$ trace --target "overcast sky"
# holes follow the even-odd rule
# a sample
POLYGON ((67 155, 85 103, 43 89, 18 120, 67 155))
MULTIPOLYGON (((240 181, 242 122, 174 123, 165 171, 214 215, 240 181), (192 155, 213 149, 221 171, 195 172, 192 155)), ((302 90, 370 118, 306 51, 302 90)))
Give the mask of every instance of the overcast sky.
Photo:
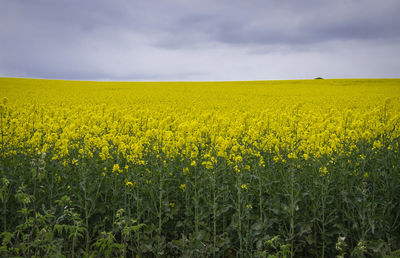
POLYGON ((295 79, 313 78, 319 76, 327 78, 400 78, 400 0, 191 0, 0 0, 0 77, 22 77, 87 80, 122 80, 135 81, 240 80, 295 79))

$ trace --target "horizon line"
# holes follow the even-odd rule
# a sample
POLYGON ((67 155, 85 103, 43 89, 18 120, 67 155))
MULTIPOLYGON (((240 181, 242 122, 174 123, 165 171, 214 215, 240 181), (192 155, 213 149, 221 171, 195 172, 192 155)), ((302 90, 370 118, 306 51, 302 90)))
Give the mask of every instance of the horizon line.
POLYGON ((168 83, 203 82, 253 82, 276 81, 290 81, 313 80, 361 80, 359 79, 366 80, 383 80, 400 79, 400 77, 392 77, 394 78, 388 77, 384 78, 378 77, 365 77, 343 78, 328 78, 320 77, 310 78, 304 79, 306 78, 292 79, 268 79, 262 80, 264 79, 248 80, 191 80, 170 80, 172 81, 167 80, 163 81, 141 80, 136 80, 138 81, 132 80, 133 81, 125 80, 93 80, 71 79, 52 79, 48 78, 18 77, 7 77, 0 76, 0 79, 14 79, 37 80, 59 81, 82 82, 110 82, 133 83, 153 83, 157 82, 160 83, 164 82, 168 83))

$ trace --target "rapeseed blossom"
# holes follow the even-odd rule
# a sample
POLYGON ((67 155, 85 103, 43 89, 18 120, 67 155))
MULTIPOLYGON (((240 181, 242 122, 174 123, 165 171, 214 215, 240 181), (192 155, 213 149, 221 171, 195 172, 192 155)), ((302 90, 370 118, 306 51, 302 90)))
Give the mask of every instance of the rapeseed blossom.
MULTIPOLYGON (((346 80, 231 82, 105 83, 14 79, 0 78, 0 149, 2 178, 27 187, 38 184, 36 194, 31 195, 38 201, 37 207, 51 208, 58 217, 62 210, 47 206, 63 195, 75 196, 72 205, 85 220, 85 239, 92 243, 98 243, 99 229, 112 229, 111 236, 115 233, 115 244, 120 240, 133 247, 153 248, 153 255, 185 255, 173 246, 184 244, 185 250, 200 241, 204 244, 194 253, 215 256, 202 251, 213 250, 233 256, 256 256, 268 249, 253 248, 266 240, 263 233, 255 237, 254 232, 262 230, 265 219, 276 219, 276 225, 290 224, 290 228, 270 227, 271 236, 280 235, 294 243, 303 243, 303 239, 321 235, 328 242, 330 232, 340 223, 341 214, 353 214, 357 221, 357 212, 367 207, 380 207, 378 202, 395 203, 397 194, 385 195, 386 188, 396 193, 400 131, 400 80, 346 80), (348 197, 358 207, 350 207, 341 201, 343 188, 350 184, 348 197), (129 238, 135 227, 133 218, 148 228, 129 238), (320 228, 321 219, 330 215, 335 221, 320 228), (126 215, 115 220, 115 211, 123 208, 127 211, 126 215), (384 198, 367 198, 369 190, 384 198), (304 223, 313 229, 298 233, 304 223), (149 239, 159 239, 158 243, 148 243, 149 239), (310 211, 310 207, 324 207, 310 211), (116 220, 121 225, 115 229, 116 220), (287 215, 282 216, 280 209, 287 215)), ((4 202, 6 211, 19 216, 20 207, 14 202, 4 202)), ((397 210, 393 207, 379 224, 394 225, 391 220, 397 210)), ((356 237, 348 241, 356 243, 367 227, 361 226, 353 232, 356 237)), ((2 190, 13 201, 18 188, 13 186, 2 190)), ((142 253, 147 256, 146 250, 129 249, 128 254, 142 253)), ((10 221, 16 226, 27 219, 22 217, 10 221)), ((67 239, 65 247, 74 250, 74 241, 67 239)), ((378 235, 389 235, 391 231, 384 227, 378 235)), ((16 232, 5 218, 4 227, 16 232)), ((24 239, 22 235, 12 239, 14 243, 24 239)), ((329 247, 332 242, 314 244, 329 247)), ((335 253, 313 252, 329 256, 335 253)), ((344 220, 343 228, 350 223, 344 220)), ((81 223, 78 217, 75 226, 81 223)))
POLYGON ((28 80, 3 78, 0 87, 4 97, 1 105, 2 127, 2 152, 4 156, 13 156, 18 150, 22 153, 49 152, 51 158, 64 166, 72 164, 79 165, 81 159, 87 158, 113 162, 111 171, 118 174, 131 167, 146 165, 148 156, 152 155, 166 164, 167 160, 177 159, 189 161, 185 167, 197 167, 199 163, 208 170, 215 170, 221 160, 227 162, 236 172, 249 171, 246 162, 254 159, 259 160, 260 167, 266 166, 261 153, 271 153, 274 162, 285 164, 300 158, 307 161, 336 153, 344 155, 358 150, 357 141, 373 141, 373 148, 376 154, 383 148, 395 150, 396 146, 386 146, 378 139, 380 135, 385 135, 387 142, 399 136, 399 131, 393 130, 400 122, 400 91, 397 80, 371 80, 371 85, 367 79, 361 83, 356 80, 347 80, 342 83, 353 83, 352 87, 343 88, 341 80, 327 80, 320 82, 298 81, 295 90, 289 82, 281 81, 256 83, 236 82, 207 83, 200 86, 194 83, 128 83, 123 85, 116 83, 103 84, 92 82, 45 81, 41 84, 28 80), (34 87, 35 101, 31 98, 30 87, 34 87), (124 163, 122 169, 116 160, 124 163))
POLYGON ((119 164, 114 164, 112 169, 112 173, 116 172, 119 173, 122 171, 119 166, 119 164))

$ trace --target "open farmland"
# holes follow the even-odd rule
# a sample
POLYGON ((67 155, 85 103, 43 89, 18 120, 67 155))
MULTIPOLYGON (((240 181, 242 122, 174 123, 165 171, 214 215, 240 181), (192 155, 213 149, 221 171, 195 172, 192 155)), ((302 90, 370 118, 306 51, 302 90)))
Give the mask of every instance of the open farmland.
POLYGON ((225 82, 89 82, 0 78, 1 115, 0 176, 1 256, 54 256, 81 257, 86 255, 138 257, 159 256, 214 257, 314 257, 395 255, 400 246, 400 79, 370 79, 225 82))

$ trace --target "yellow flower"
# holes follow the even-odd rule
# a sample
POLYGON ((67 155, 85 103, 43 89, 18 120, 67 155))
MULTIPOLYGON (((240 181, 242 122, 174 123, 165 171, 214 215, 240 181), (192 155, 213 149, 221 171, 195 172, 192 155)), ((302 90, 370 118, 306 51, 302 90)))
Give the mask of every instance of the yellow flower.
POLYGON ((247 203, 246 208, 251 209, 254 207, 250 204, 248 204, 247 203))
POLYGON ((174 202, 170 202, 169 205, 172 209, 175 205, 175 203, 174 202))
POLYGON ((376 141, 374 141, 373 145, 373 149, 378 149, 382 147, 382 143, 378 140, 376 141))
POLYGON ((181 184, 180 187, 181 190, 184 191, 185 191, 186 185, 187 184, 181 184))
POLYGON ((129 181, 127 181, 126 184, 127 187, 132 187, 133 185, 133 183, 129 181))
POLYGON ((240 156, 236 156, 235 158, 235 162, 238 163, 242 162, 243 158, 242 160, 242 156, 238 155, 240 156))
POLYGON ((114 164, 113 166, 112 173, 116 172, 119 173, 121 172, 121 170, 119 166, 119 164, 114 164))
POLYGON ((238 173, 242 172, 241 171, 237 165, 235 165, 234 168, 234 170, 238 173))
MULTIPOLYGON (((139 84, 120 84, 115 82, 99 87, 92 87, 96 82, 90 83, 34 80, 27 83, 22 79, 0 79, 0 109, 4 142, 2 158, 7 160, 21 151, 22 156, 48 152, 51 164, 68 167, 82 164, 80 158, 91 159, 98 169, 98 177, 108 176, 109 172, 119 174, 128 170, 144 171, 155 163, 164 164, 167 169, 174 159, 188 166, 182 169, 185 177, 196 170, 207 169, 207 175, 214 175, 218 162, 229 166, 226 170, 238 175, 252 169, 261 169, 266 166, 291 162, 301 170, 311 159, 326 159, 319 169, 321 175, 332 173, 337 162, 331 157, 338 153, 339 160, 360 166, 370 157, 382 151, 399 152, 397 143, 387 144, 400 136, 399 130, 391 130, 400 123, 398 89, 393 88, 394 81, 357 81, 356 85, 365 84, 370 90, 365 94, 360 94, 360 87, 343 87, 338 91, 338 85, 354 84, 352 80, 334 81, 329 80, 321 84, 304 81, 288 82, 272 82, 276 86, 269 87, 270 82, 247 82, 245 89, 235 82, 204 83, 204 87, 189 87, 191 83, 180 84, 172 83, 149 83, 150 87, 139 84), (367 155, 360 147, 362 142, 371 143, 373 151, 367 155), (263 160, 264 153, 271 155, 275 164, 271 164, 270 158, 263 160), (295 158, 303 161, 294 163, 295 158), (251 167, 245 164, 249 159, 251 167), (32 88, 36 97, 32 98, 32 88), (389 97, 387 103, 381 101, 389 97), (385 135, 385 142, 380 138, 385 135), (333 169, 328 172, 328 165, 333 169), (348 159, 357 155, 356 159, 348 159)), ((143 173, 143 183, 151 184, 150 178, 154 178, 149 170, 143 173)), ((181 170, 171 169, 165 175, 170 178, 181 175, 181 170)), ((185 191, 185 184, 176 183, 177 191, 185 191)), ((239 191, 247 190, 246 184, 239 184, 239 191)), ((53 178, 56 183, 58 175, 53 178)))
POLYGON ((207 168, 205 169, 213 169, 213 165, 211 161, 203 161, 202 164, 203 165, 207 168))
POLYGON ((294 153, 292 152, 288 154, 288 158, 291 159, 297 159, 297 155, 294 153))

